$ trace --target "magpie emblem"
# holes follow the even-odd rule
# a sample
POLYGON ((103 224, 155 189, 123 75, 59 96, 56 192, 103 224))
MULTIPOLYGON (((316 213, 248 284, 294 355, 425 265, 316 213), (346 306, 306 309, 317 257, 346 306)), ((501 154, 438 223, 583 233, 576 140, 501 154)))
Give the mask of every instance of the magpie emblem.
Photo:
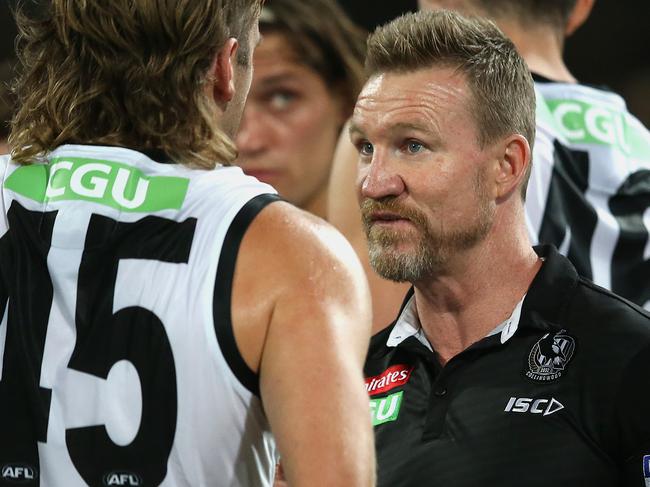
POLYGON ((555 380, 562 376, 562 375, 573 356, 576 348, 575 339, 566 332, 566 330, 562 330, 553 334, 547 333, 533 345, 529 354, 527 363, 528 369, 524 374, 529 378, 535 381, 542 382, 547 382, 555 380))

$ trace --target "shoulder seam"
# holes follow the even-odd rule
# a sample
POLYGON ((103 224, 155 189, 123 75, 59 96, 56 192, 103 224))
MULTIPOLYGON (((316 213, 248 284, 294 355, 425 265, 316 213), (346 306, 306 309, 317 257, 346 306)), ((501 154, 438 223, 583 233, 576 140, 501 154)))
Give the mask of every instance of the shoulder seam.
POLYGON ((581 276, 579 276, 578 283, 599 294, 617 301, 643 317, 650 320, 650 313, 634 303, 604 288, 581 276))

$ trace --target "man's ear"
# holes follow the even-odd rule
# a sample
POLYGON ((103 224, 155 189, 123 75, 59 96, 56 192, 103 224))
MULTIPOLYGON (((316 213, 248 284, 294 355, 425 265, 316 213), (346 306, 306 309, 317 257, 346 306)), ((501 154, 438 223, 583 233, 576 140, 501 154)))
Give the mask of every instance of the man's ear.
POLYGON ((596 0, 577 0, 575 5, 568 19, 565 29, 565 34, 567 37, 571 35, 586 21, 590 14, 596 0))
POLYGON ((219 104, 228 102, 235 96, 235 89, 234 76, 237 51, 239 46, 237 39, 233 38, 229 38, 221 49, 214 56, 210 69, 213 82, 212 89, 214 100, 219 104))
POLYGON ((531 161, 531 151, 530 146, 526 138, 518 134, 514 134, 507 137, 500 146, 502 150, 497 162, 495 183, 496 195, 499 199, 506 197, 515 189, 519 187, 526 174, 531 161))

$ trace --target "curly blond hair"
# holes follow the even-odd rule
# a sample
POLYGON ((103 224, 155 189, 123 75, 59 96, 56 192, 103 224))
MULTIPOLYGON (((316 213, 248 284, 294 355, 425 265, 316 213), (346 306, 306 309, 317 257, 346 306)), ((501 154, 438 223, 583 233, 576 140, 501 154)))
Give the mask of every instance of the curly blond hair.
POLYGON ((218 164, 229 164, 237 157, 234 142, 220 129, 215 103, 205 93, 208 70, 214 55, 230 36, 240 40, 239 63, 248 62, 251 53, 246 52, 249 34, 259 15, 262 0, 121 0, 99 1, 77 0, 49 0, 37 8, 19 7, 16 14, 19 30, 18 49, 21 71, 15 90, 18 98, 19 109, 13 120, 10 141, 13 159, 22 164, 30 164, 43 158, 48 152, 65 143, 77 143, 125 146, 139 150, 153 149, 162 150, 175 161, 194 167, 211 168, 218 164))

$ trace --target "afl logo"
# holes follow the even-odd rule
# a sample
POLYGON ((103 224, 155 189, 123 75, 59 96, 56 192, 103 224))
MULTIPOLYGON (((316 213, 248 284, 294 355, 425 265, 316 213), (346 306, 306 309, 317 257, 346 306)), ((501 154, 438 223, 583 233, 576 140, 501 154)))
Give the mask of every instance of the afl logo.
POLYGON ((142 479, 138 475, 131 472, 123 471, 114 471, 109 473, 104 476, 103 481, 104 485, 108 487, 114 486, 127 487, 138 487, 143 485, 142 479))
POLYGON ((546 382, 554 380, 560 377, 573 356, 575 351, 575 342, 574 338, 567 334, 564 329, 554 334, 547 333, 533 345, 528 357, 528 369, 525 374, 530 379, 541 382, 546 382))
POLYGON ((1 467, 1 475, 3 480, 11 483, 22 484, 34 481, 38 475, 36 469, 24 464, 7 464, 1 467))

